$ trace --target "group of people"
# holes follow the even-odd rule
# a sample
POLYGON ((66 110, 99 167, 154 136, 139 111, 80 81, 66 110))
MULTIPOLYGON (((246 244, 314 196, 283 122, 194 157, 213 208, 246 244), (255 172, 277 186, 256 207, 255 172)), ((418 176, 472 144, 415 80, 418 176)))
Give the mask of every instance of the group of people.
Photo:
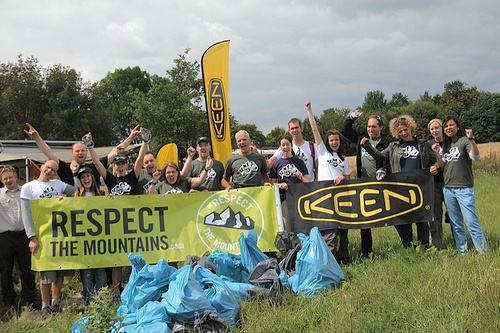
MULTIPOLYGON (((147 129, 136 126, 128 137, 103 158, 98 158, 90 132, 72 146, 72 161, 68 163, 59 159, 41 137, 34 127, 27 123, 26 134, 34 140, 48 159, 41 167, 40 177, 21 186, 17 183, 16 169, 4 165, 0 170, 0 181, 5 185, 0 190, 0 259, 2 266, 2 298, 5 306, 13 306, 16 298, 12 280, 12 269, 17 258, 22 284, 21 298, 27 303, 35 304, 35 278, 31 268, 31 255, 38 251, 39 243, 32 220, 30 204, 33 199, 60 198, 64 196, 103 196, 99 186, 101 176, 111 196, 137 194, 170 194, 203 191, 229 190, 245 187, 266 185, 279 187, 284 229, 293 232, 286 201, 287 188, 291 185, 316 181, 328 181, 336 185, 350 179, 349 164, 344 154, 345 138, 356 143, 356 174, 358 178, 368 177, 380 180, 388 173, 425 169, 434 176, 435 199, 433 220, 428 222, 417 221, 417 240, 424 246, 442 247, 442 229, 443 201, 450 218, 454 240, 460 253, 466 253, 468 247, 464 221, 471 235, 476 250, 480 253, 486 252, 487 244, 477 217, 472 169, 472 160, 479 160, 479 152, 471 129, 463 129, 455 117, 448 117, 443 120, 432 119, 428 125, 432 140, 416 138, 416 122, 411 116, 405 115, 392 119, 389 123, 390 136, 382 133, 384 126, 381 116, 373 115, 368 118, 366 132, 358 133, 352 126, 362 113, 359 109, 352 112, 339 130, 331 128, 322 138, 312 112, 310 101, 305 101, 305 107, 315 142, 304 140, 302 121, 293 117, 288 123, 288 136, 280 137, 278 150, 267 160, 257 152, 248 132, 241 130, 235 136, 239 152, 229 157, 224 165, 210 156, 210 139, 201 136, 196 142, 196 149, 189 147, 183 169, 179 168, 177 161, 170 161, 159 169, 155 155, 147 150, 151 134, 147 129), (130 171, 128 157, 124 154, 127 147, 140 136, 142 143, 136 161, 130 171), (87 152, 93 161, 87 164, 87 152), (112 172, 107 170, 111 164, 112 172)), ((109 269, 85 269, 80 271, 85 303, 90 302, 92 295, 106 285, 112 286, 117 300, 120 296, 122 267, 114 267, 109 269)), ((44 315, 61 312, 60 295, 64 277, 74 272, 65 271, 40 272, 41 309, 44 315)), ((350 262, 348 247, 348 229, 340 228, 321 231, 324 239, 338 261, 345 264, 350 262)), ((408 224, 395 226, 404 248, 414 247, 412 224, 410 220, 408 224)), ((361 253, 364 258, 374 251, 371 229, 361 229, 361 253)))

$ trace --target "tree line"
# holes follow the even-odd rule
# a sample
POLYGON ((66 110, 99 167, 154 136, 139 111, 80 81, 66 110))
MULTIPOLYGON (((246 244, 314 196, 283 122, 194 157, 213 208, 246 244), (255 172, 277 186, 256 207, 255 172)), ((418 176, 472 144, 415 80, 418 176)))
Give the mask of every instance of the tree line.
MULTIPOLYGON (((208 134, 208 127, 204 103, 200 64, 196 61, 186 61, 188 48, 173 61, 173 66, 165 71, 165 75, 151 75, 137 66, 117 69, 95 83, 84 81, 77 70, 60 64, 46 67, 42 66, 34 56, 24 57, 20 54, 16 62, 0 63, 0 123, 2 128, 0 140, 26 139, 22 131, 26 122, 32 123, 46 140, 79 140, 84 133, 91 130, 97 146, 113 145, 125 138, 136 123, 148 128, 154 133, 151 143, 156 150, 169 141, 178 144, 181 157, 185 153, 184 148, 194 144, 197 137, 208 134)), ((500 93, 484 92, 459 80, 445 83, 442 94, 431 95, 427 90, 416 101, 412 101, 403 93, 394 93, 389 101, 380 90, 367 92, 361 107, 365 114, 354 124, 357 131, 363 131, 368 116, 378 114, 387 125, 389 120, 402 114, 408 114, 414 117, 418 124, 417 135, 428 138, 427 123, 432 118, 443 118, 448 115, 458 116, 464 126, 474 128, 477 143, 500 141, 500 93)), ((231 115, 230 124, 234 148, 234 133, 241 129, 247 130, 258 147, 276 147, 278 138, 286 133, 286 127, 276 126, 266 136, 253 124, 241 124, 231 115)), ((315 119, 322 134, 332 127, 339 129, 351 110, 347 109, 329 108, 315 119)), ((308 120, 304 118, 304 138, 313 140, 308 120)), ((354 145, 348 145, 348 154, 354 154, 354 145)))

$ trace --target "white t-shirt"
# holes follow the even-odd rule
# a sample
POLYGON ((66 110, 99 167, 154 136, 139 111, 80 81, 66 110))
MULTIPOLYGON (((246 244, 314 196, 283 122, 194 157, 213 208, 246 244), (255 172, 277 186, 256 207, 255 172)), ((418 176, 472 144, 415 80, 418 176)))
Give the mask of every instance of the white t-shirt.
POLYGON ((350 175, 349 165, 347 160, 341 160, 338 154, 335 152, 332 154, 328 151, 324 143, 322 141, 320 145, 317 149, 318 153, 318 181, 333 180, 337 177, 340 176, 350 175))
MULTIPOLYGON (((314 161, 312 156, 311 147, 315 150, 315 155, 314 159, 317 160, 318 154, 314 144, 310 145, 309 141, 305 141, 301 146, 297 146, 293 143, 293 151, 295 152, 295 156, 302 160, 305 164, 307 168, 310 179, 311 182, 315 180, 314 169, 314 161)), ((283 153, 280 148, 273 154, 278 160, 282 157, 283 153)))

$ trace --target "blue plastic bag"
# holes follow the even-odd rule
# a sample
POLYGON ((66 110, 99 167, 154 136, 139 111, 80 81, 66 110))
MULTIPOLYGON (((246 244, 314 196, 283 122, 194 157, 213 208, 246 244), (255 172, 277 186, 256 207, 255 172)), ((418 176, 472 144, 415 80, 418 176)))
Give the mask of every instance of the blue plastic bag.
POLYGON ((231 325, 234 325, 240 310, 239 302, 236 298, 233 293, 222 279, 207 269, 199 266, 195 266, 193 272, 194 277, 200 284, 204 290, 206 296, 210 303, 217 311, 222 319, 231 325))
POLYGON ((159 302, 155 301, 146 303, 143 307, 136 312, 137 319, 137 323, 135 324, 123 327, 120 331, 120 333, 148 333, 152 332, 159 333, 170 333, 172 332, 168 325, 171 321, 170 317, 166 311, 165 305, 159 302))
POLYGON ((217 250, 210 255, 209 254, 208 260, 216 264, 217 264, 216 273, 217 276, 224 277, 236 282, 248 282, 248 273, 242 263, 241 256, 217 250))
POLYGON ((293 291, 298 294, 312 295, 316 292, 322 290, 326 290, 337 286, 345 277, 340 267, 324 241, 317 227, 312 228, 309 236, 300 233, 298 236, 302 243, 302 248, 297 254, 295 275, 289 278, 288 281, 293 291))
POLYGON ((205 310, 215 311, 215 308, 211 305, 204 292, 199 282, 195 280, 190 266, 184 266, 173 274, 167 291, 162 296, 162 303, 165 304, 167 312, 172 318, 174 322, 183 323, 194 325, 195 320, 201 316, 202 316, 205 310))
POLYGON ((134 312, 141 308, 149 301, 157 301, 166 290, 171 276, 177 269, 169 265, 165 260, 160 259, 156 265, 142 264, 137 256, 128 255, 132 265, 132 272, 128 282, 121 295, 122 303, 116 312, 118 316, 129 314, 134 312))
MULTIPOLYGON (((242 233, 239 235, 238 242, 240 247, 242 264, 245 268, 247 272, 251 272, 259 262, 268 259, 268 256, 263 253, 257 246, 257 234, 255 229, 251 229, 246 236, 242 233)), ((241 282, 247 282, 246 280, 241 282)))

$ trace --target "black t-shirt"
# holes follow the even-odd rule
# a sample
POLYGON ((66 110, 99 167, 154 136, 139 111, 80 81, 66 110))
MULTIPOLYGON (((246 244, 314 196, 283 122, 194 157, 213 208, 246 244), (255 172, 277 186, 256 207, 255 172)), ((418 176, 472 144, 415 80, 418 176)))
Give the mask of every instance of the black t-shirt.
MULTIPOLYGON (((70 167, 70 163, 65 162, 60 159, 59 164, 58 175, 61 180, 62 181, 72 186, 74 186, 74 177, 70 167)), ((92 172, 96 180, 99 184, 100 175, 95 166, 93 163, 89 163, 79 167, 84 167, 84 166, 88 167, 92 169, 92 172)), ((100 161, 104 166, 106 169, 108 166, 108 157, 106 156, 102 158, 101 157, 100 161)))
POLYGON ((403 153, 401 160, 401 171, 409 171, 419 169, 421 168, 421 159, 420 152, 418 148, 418 144, 416 140, 408 142, 403 141, 401 144, 401 148, 403 153))
POLYGON ((109 172, 108 171, 105 180, 106 185, 110 194, 117 195, 142 194, 142 191, 138 193, 137 191, 138 177, 136 177, 133 170, 123 177, 118 177, 109 172))

